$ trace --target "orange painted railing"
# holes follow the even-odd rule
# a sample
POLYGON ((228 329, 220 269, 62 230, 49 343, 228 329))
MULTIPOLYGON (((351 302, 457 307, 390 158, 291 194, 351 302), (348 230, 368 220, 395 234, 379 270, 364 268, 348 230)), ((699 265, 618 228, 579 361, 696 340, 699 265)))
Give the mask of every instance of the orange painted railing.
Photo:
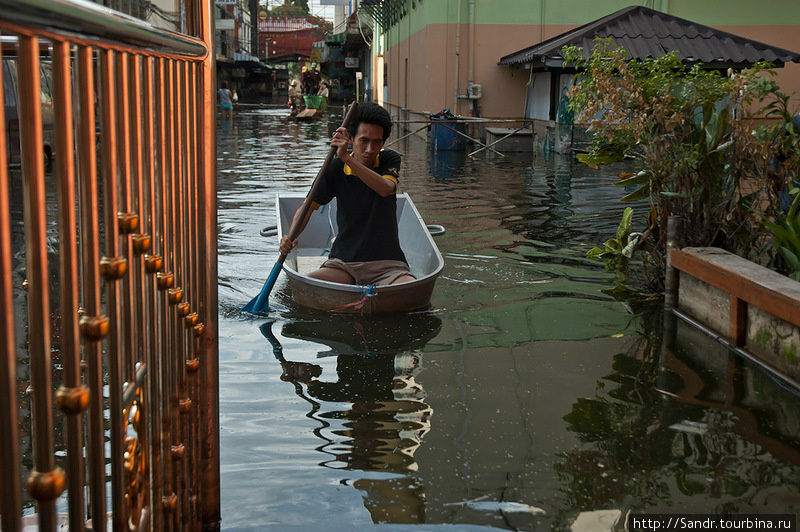
POLYGON ((186 35, 170 32, 91 3, 66 0, 0 0, 0 28, 3 58, 0 121, 0 300, 0 505, 3 532, 22 530, 24 513, 46 531, 65 521, 72 530, 105 530, 110 523, 114 530, 190 530, 219 528, 219 477, 215 171, 214 154, 214 71, 212 3, 206 0, 184 2, 186 35))

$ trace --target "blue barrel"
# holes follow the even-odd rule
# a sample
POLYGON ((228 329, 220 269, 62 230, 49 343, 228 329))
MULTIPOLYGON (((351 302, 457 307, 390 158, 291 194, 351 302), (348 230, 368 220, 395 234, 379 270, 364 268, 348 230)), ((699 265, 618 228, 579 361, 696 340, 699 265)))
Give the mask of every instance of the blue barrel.
POLYGON ((466 124, 458 121, 445 121, 439 118, 434 118, 432 115, 431 120, 430 141, 431 151, 435 152, 438 150, 464 150, 466 138, 455 131, 465 134, 466 124), (444 121, 445 123, 437 125, 436 121, 444 121))

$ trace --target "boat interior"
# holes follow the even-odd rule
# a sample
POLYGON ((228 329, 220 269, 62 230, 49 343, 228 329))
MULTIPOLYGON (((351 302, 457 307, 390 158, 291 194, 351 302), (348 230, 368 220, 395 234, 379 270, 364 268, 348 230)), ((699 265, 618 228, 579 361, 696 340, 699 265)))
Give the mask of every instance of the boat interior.
MULTIPOLYGON (((420 216, 410 197, 406 194, 397 194, 397 216, 401 247, 409 264, 409 268, 418 281, 430 276, 438 274, 442 267, 443 260, 426 225, 420 216)), ((318 268, 327 258, 338 231, 336 219, 336 199, 313 213, 305 230, 300 235, 298 245, 287 257, 284 266, 296 273, 304 276, 318 268)), ((302 204, 305 196, 281 194, 277 197, 278 233, 281 237, 288 232, 295 212, 302 204)))

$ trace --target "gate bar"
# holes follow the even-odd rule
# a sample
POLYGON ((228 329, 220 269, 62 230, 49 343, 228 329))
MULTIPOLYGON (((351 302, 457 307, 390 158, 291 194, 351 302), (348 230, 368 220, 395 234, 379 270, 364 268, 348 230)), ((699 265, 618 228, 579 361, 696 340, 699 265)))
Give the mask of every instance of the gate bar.
POLYGON ((81 331, 84 338, 84 357, 88 366, 88 383, 91 396, 95 399, 90 401, 89 410, 87 457, 89 463, 90 507, 94 531, 104 532, 106 528, 106 517, 104 421, 102 351, 102 340, 107 333, 109 324, 107 317, 101 313, 100 263, 98 206, 99 202, 97 175, 94 54, 91 47, 82 46, 77 49, 80 117, 78 118, 79 138, 78 146, 80 177, 80 220, 82 259, 84 283, 84 305, 85 313, 81 320, 81 331))
MULTIPOLYGON (((144 120, 145 164, 147 192, 145 201, 140 208, 145 228, 149 233, 151 240, 150 254, 145 257, 149 277, 147 295, 147 314, 150 320, 147 361, 152 369, 149 380, 149 395, 153 401, 159 396, 159 384, 161 377, 160 361, 161 345, 154 326, 158 321, 156 302, 156 275, 163 267, 163 259, 159 254, 162 248, 156 245, 158 241, 156 199, 155 162, 155 118, 153 81, 154 69, 156 63, 152 57, 145 57, 144 62, 144 120)), ((161 418, 159 409, 155 407, 150 409, 151 415, 149 420, 150 448, 150 458, 149 467, 152 492, 151 497, 152 522, 156 524, 154 529, 159 531, 162 521, 162 508, 163 480, 161 459, 162 455, 161 418)))
MULTIPOLYGON (((187 192, 185 199, 188 204, 188 222, 189 264, 187 289, 189 294, 188 299, 190 303, 189 311, 196 321, 200 295, 197 289, 196 269, 198 264, 197 247, 198 232, 196 227, 197 219, 197 174, 198 170, 196 144, 196 93, 191 90, 187 107, 188 111, 188 155, 189 171, 187 177, 187 192)), ((196 351, 197 342, 192 333, 192 328, 197 322, 187 322, 187 329, 190 333, 187 351, 187 359, 184 366, 187 373, 187 396, 190 401, 190 414, 192 420, 199 420, 199 401, 197 380, 196 351)), ((197 423, 189 424, 188 440, 191 444, 189 459, 190 471, 195 472, 199 464, 199 433, 197 423)), ((198 475, 192 473, 189 480, 191 528, 198 529, 198 475)), ((195 64, 186 61, 188 85, 195 88, 197 81, 195 64)))
POLYGON ((104 201, 105 256, 102 261, 104 268, 103 275, 106 282, 106 298, 107 312, 110 322, 110 331, 108 347, 109 372, 111 464, 112 509, 114 530, 122 530, 127 520, 125 509, 123 483, 124 479, 123 456, 124 442, 121 395, 123 386, 122 379, 123 351, 120 323, 120 292, 119 279, 126 274, 127 262, 119 254, 118 180, 117 176, 118 162, 117 154, 116 101, 114 88, 115 52, 111 50, 100 50, 100 91, 102 115, 102 170, 104 201))
POLYGON ((122 308, 126 309, 122 322, 124 344, 121 368, 121 381, 131 382, 135 373, 135 359, 138 331, 134 330, 134 316, 130 310, 134 308, 134 277, 136 268, 131 237, 134 224, 138 229, 138 220, 133 209, 131 187, 130 87, 129 54, 125 52, 116 53, 114 85, 116 92, 118 115, 116 122, 117 127, 119 192, 120 191, 118 211, 120 240, 121 250, 128 263, 128 273, 120 281, 120 286, 122 308))
MULTIPOLYGON (((77 225, 75 208, 76 186, 73 128, 60 126, 56 131, 56 177, 58 193, 59 221, 59 244, 62 334, 62 355, 64 366, 64 383, 57 392, 56 401, 66 417, 67 474, 68 487, 69 526, 71 530, 79 531, 84 529, 84 483, 82 449, 82 413, 88 405, 90 396, 88 388, 82 384, 80 352, 79 317, 76 311, 79 306, 77 237, 77 225)), ((70 44, 63 41, 54 43, 53 62, 53 73, 55 121, 59 124, 71 124, 73 117, 70 62, 70 44)))
POLYGON ((180 97, 186 93, 185 61, 180 61, 175 64, 176 93, 175 110, 178 121, 176 131, 178 162, 179 163, 175 190, 177 191, 176 208, 178 245, 175 247, 179 254, 178 261, 180 272, 180 288, 182 296, 175 309, 175 318, 180 347, 176 354, 176 374, 178 382, 176 401, 178 406, 179 436, 183 452, 179 461, 181 473, 181 484, 182 488, 181 503, 182 526, 186 528, 190 520, 189 507, 189 499, 190 495, 188 462, 191 455, 190 442, 187 438, 188 434, 188 425, 187 412, 184 408, 187 391, 186 368, 187 334, 182 312, 183 306, 189 298, 187 277, 188 273, 187 256, 185 252, 186 238, 185 234, 186 226, 184 222, 186 193, 185 180, 188 175, 189 162, 187 156, 187 144, 186 139, 187 129, 186 104, 187 98, 180 97))
MULTIPOLYGON (((12 262, 8 170, 6 149, 7 143, 5 125, 0 130, 0 304, 8 311, 0 313, 0 419, 6 419, 10 421, 0 434, 0 524, 3 530, 21 530, 21 498, 19 486, 20 474, 20 457, 18 441, 18 421, 19 414, 17 400, 16 365, 12 271, 12 262)), ((0 123, 5 124, 5 105, 0 110, 0 123)), ((0 101, 5 101, 2 82, 0 84, 0 101)), ((0 46, 0 61, 2 58, 2 50, 0 46)))
MULTIPOLYGON (((145 188, 143 138, 143 124, 150 116, 142 116, 142 89, 143 69, 147 65, 139 54, 129 56, 130 77, 130 113, 132 152, 133 190, 131 191, 134 209, 138 216, 138 232, 132 237, 133 243, 133 254, 130 258, 134 275, 136 315, 140 317, 134 321, 137 340, 135 354, 137 367, 146 366, 149 374, 148 383, 153 379, 152 373, 157 367, 150 358, 148 350, 149 338, 153 335, 152 326, 156 323, 155 317, 146 306, 148 294, 155 290, 155 286, 149 283, 145 269, 145 254, 151 251, 152 237, 148 232, 147 210, 145 206, 145 188)), ((139 489, 149 496, 144 506, 149 510, 149 518, 151 523, 155 507, 153 495, 153 488, 151 468, 151 448, 149 444, 152 437, 151 415, 157 396, 150 395, 150 389, 146 386, 141 386, 144 399, 140 409, 142 415, 147 417, 140 423, 144 463, 142 485, 139 489)))
MULTIPOLYGON (((160 58, 155 61, 156 71, 155 87, 156 91, 158 142, 159 170, 157 201, 157 210, 154 214, 158 231, 158 238, 164 271, 157 275, 160 296, 158 300, 161 346, 159 354, 162 361, 166 361, 173 348, 169 333, 166 291, 172 284, 168 258, 170 252, 166 219, 167 201, 168 152, 171 147, 167 130, 166 83, 167 60, 160 58)), ((158 385, 161 400, 158 406, 161 423, 159 428, 161 437, 162 474, 163 481, 161 485, 163 492, 161 501, 163 513, 162 523, 167 524, 172 517, 175 495, 172 476, 172 463, 170 455, 171 439, 171 417, 168 381, 168 362, 160 365, 158 385)))
POLYGON ((164 63, 164 72, 166 123, 166 143, 162 143, 162 147, 166 147, 167 155, 167 163, 162 181, 164 193, 162 217, 165 237, 165 266, 172 277, 170 287, 164 292, 165 308, 164 318, 166 323, 169 355, 165 361, 165 380, 164 407, 168 424, 165 433, 168 437, 167 444, 167 463, 171 466, 173 500, 170 517, 174 529, 179 529, 181 503, 180 464, 175 460, 173 451, 179 442, 178 429, 180 420, 177 414, 177 394, 175 386, 175 359, 179 350, 175 335, 176 328, 170 296, 179 281, 179 273, 175 258, 175 253, 177 237, 174 220, 175 214, 175 199, 174 176, 176 172, 176 164, 177 154, 175 126, 176 122, 175 112, 174 59, 167 59, 164 63))
POLYGON ((27 482, 28 492, 36 499, 41 529, 55 530, 55 500, 64 488, 64 472, 55 466, 54 451, 51 375, 49 286, 47 256, 47 232, 44 163, 41 150, 43 144, 40 82, 39 39, 35 37, 21 37, 19 43, 19 60, 18 69, 19 93, 29 96, 20 100, 19 114, 24 192, 24 213, 28 291, 27 296, 32 396, 31 400, 32 410, 34 465, 27 482))

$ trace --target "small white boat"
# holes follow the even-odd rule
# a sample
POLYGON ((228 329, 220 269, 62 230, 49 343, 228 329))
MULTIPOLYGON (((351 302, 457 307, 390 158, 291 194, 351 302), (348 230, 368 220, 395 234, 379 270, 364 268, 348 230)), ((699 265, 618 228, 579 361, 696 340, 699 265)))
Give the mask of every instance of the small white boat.
MULTIPOLYGON (((336 219, 336 199, 321 207, 313 213, 307 226, 298 239, 298 245, 287 257, 282 268, 287 274, 293 299, 300 305, 317 309, 335 312, 355 312, 369 314, 404 312, 428 308, 436 279, 443 269, 444 261, 431 235, 434 226, 428 229, 408 194, 397 194, 397 215, 400 244, 415 280, 410 282, 378 287, 340 284, 311 278, 307 274, 319 268, 327 258, 338 231, 336 219)), ((298 194, 281 194, 276 197, 278 238, 289 232, 293 215, 303 202, 305 196, 298 194)))

